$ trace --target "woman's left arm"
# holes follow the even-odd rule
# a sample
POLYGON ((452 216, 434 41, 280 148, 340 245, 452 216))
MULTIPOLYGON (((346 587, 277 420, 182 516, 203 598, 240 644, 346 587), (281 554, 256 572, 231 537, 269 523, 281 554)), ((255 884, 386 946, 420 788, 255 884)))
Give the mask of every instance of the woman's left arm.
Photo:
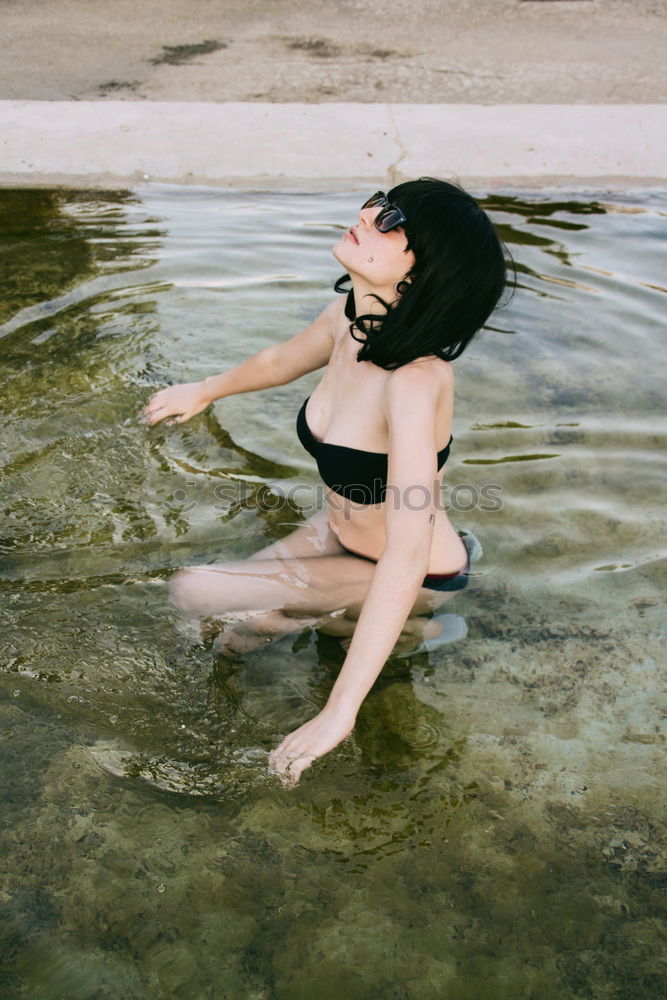
POLYGON ((388 481, 385 508, 386 544, 375 570, 343 665, 325 706, 318 715, 290 734, 270 755, 270 766, 291 784, 296 784, 300 775, 313 761, 331 750, 353 730, 358 709, 380 673, 400 634, 413 606, 428 568, 435 517, 435 504, 440 486, 437 473, 436 409, 442 384, 429 365, 421 365, 417 362, 394 370, 387 378, 384 397, 389 431, 388 481))

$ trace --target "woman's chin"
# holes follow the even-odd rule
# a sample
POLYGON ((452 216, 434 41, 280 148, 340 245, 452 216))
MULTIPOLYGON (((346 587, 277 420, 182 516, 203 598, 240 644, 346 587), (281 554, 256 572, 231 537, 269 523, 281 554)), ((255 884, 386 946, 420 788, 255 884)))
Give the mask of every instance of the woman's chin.
POLYGON ((341 239, 333 245, 332 249, 332 253, 335 259, 344 266, 346 266, 344 258, 345 256, 345 250, 344 241, 345 240, 341 239))
POLYGON ((332 251, 333 256, 344 269, 349 273, 358 273, 360 264, 359 256, 354 254, 354 246, 350 245, 349 242, 344 239, 333 246, 332 251))

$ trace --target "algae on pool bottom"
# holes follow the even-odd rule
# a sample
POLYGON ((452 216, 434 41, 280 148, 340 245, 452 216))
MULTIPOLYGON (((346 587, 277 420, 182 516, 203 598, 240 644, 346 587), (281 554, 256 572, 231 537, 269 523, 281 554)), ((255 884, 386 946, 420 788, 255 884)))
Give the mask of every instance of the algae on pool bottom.
POLYGON ((664 644, 661 586, 664 576, 663 282, 664 194, 596 196, 509 192, 485 200, 519 262, 518 293, 456 366, 458 391, 449 486, 500 486, 501 510, 466 509, 463 491, 451 520, 481 537, 485 553, 471 587, 450 606, 467 620, 468 638, 429 656, 389 661, 361 713, 353 736, 286 793, 266 773, 265 756, 279 738, 323 704, 343 659, 335 639, 307 631, 230 665, 199 644, 166 599, 165 579, 177 566, 249 553, 302 521, 318 480, 293 431, 297 405, 318 375, 272 391, 227 399, 183 427, 148 432, 135 418, 154 386, 218 371, 300 328, 329 300, 337 268, 329 248, 359 202, 359 195, 269 195, 158 187, 131 192, 2 192, 2 247, 8 269, 0 344, 3 386, 2 746, 4 871, 0 911, 3 994, 8 997, 159 997, 356 998, 657 998, 665 995, 664 644), (287 493, 297 482, 309 487, 270 509, 257 500, 264 489, 287 493))

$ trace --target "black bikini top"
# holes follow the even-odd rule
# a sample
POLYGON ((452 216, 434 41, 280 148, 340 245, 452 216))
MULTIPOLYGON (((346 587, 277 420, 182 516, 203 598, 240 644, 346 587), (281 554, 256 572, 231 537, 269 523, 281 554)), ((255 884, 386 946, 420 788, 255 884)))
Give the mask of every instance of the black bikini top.
MULTIPOLYGON (((372 452, 350 447, 319 442, 313 436, 308 425, 305 413, 310 395, 304 402, 298 414, 296 424, 297 433, 304 448, 315 458, 320 475, 327 486, 339 494, 356 503, 369 505, 384 502, 387 485, 388 457, 386 453, 372 452)), ((438 469, 442 468, 448 458, 453 437, 450 437, 449 443, 437 453, 438 469)))

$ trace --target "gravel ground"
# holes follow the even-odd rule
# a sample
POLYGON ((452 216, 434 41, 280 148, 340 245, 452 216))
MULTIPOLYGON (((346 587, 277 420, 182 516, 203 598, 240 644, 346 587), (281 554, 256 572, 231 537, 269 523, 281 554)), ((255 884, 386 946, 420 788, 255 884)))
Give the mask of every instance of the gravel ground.
POLYGON ((0 0, 4 42, 0 76, 0 99, 210 101, 413 103, 663 103, 667 94, 667 65, 664 59, 667 7, 662 0, 463 0, 328 0, 283 0, 279 3, 255 0, 199 0, 196 4, 165 0, 138 5, 132 0, 101 4, 100 0, 0 0))

